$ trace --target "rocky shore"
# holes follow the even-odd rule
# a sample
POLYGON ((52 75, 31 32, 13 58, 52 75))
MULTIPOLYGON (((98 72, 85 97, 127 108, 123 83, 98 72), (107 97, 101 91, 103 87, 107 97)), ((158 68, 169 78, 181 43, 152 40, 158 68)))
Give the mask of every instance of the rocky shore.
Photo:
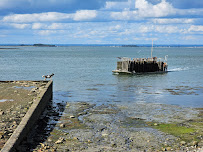
POLYGON ((10 137, 21 121, 37 96, 44 87, 45 86, 47 82, 43 82, 43 81, 39 82, 29 81, 4 81, 0 82, 0 151, 6 142, 10 137))
MULTIPOLYGON (((92 152, 105 151, 109 152, 116 151, 148 152, 155 151, 175 151, 179 152, 192 151, 190 152, 196 151, 200 152, 203 151, 203 108, 188 108, 175 105, 170 105, 155 103, 138 102, 134 103, 125 103, 120 102, 114 103, 107 102, 102 104, 93 102, 69 102, 58 100, 53 100, 48 106, 26 138, 20 145, 17 150, 23 152, 34 151, 38 152, 43 151, 49 152, 56 151, 77 151, 92 152)), ((46 82, 20 81, 14 81, 10 82, 0 82, 0 150, 17 127, 20 122, 37 96, 46 84, 46 82)))
POLYGON ((73 102, 67 103, 64 101, 57 103, 53 102, 46 110, 43 114, 33 130, 29 135, 27 139, 23 141, 19 147, 19 151, 78 151, 92 152, 105 151, 133 151, 131 152, 143 151, 202 151, 203 143, 202 136, 203 132, 202 123, 203 125, 202 109, 183 108, 178 106, 160 104, 146 103, 134 103, 133 105, 105 104, 98 105, 93 103, 81 102, 73 102))

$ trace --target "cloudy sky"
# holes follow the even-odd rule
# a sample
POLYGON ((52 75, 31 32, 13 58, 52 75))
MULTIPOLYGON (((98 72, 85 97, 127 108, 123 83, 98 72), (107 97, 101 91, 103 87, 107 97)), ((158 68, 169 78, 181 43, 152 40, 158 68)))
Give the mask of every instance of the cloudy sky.
POLYGON ((55 44, 150 44, 153 38, 157 44, 203 44, 203 0, 0 0, 0 44, 11 44, 15 43, 26 44, 40 43, 55 44))

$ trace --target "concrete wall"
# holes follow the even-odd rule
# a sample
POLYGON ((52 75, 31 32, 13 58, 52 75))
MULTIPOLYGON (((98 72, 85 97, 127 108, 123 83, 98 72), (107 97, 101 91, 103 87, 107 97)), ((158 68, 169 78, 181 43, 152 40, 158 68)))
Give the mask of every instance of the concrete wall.
POLYGON ((44 110, 44 109, 49 101, 52 100, 53 94, 53 83, 54 82, 50 81, 46 84, 44 91, 43 89, 37 98, 33 103, 24 117, 12 135, 6 143, 2 149, 1 152, 14 152, 20 143, 27 135, 29 131, 33 126, 34 124, 38 119, 40 115, 44 110))

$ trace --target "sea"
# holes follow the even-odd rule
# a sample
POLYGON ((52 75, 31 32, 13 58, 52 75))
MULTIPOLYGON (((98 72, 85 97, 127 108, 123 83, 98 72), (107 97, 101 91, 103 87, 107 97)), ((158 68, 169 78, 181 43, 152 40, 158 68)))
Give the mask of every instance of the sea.
POLYGON ((151 55, 151 47, 132 47, 110 46, 70 46, 48 47, 18 46, 12 46, 8 47, 16 49, 7 49, 8 46, 1 46, 0 53, 0 81, 9 80, 43 80, 42 75, 45 75, 54 73, 53 81, 54 101, 57 102, 89 102, 99 104, 127 104, 139 102, 148 103, 154 103, 170 105, 177 105, 183 107, 203 108, 203 47, 155 47, 153 50, 153 55, 159 58, 163 58, 168 55, 167 61, 168 65, 168 73, 160 74, 146 74, 124 75, 116 75, 111 72, 116 69, 117 57, 142 58, 149 58, 151 55))

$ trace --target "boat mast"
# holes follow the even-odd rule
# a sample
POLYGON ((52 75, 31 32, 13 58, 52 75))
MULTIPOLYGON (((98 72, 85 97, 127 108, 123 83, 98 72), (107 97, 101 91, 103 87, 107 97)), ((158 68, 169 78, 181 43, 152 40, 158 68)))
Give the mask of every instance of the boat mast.
POLYGON ((152 38, 152 42, 151 53, 151 58, 152 58, 153 46, 153 40, 152 38))

